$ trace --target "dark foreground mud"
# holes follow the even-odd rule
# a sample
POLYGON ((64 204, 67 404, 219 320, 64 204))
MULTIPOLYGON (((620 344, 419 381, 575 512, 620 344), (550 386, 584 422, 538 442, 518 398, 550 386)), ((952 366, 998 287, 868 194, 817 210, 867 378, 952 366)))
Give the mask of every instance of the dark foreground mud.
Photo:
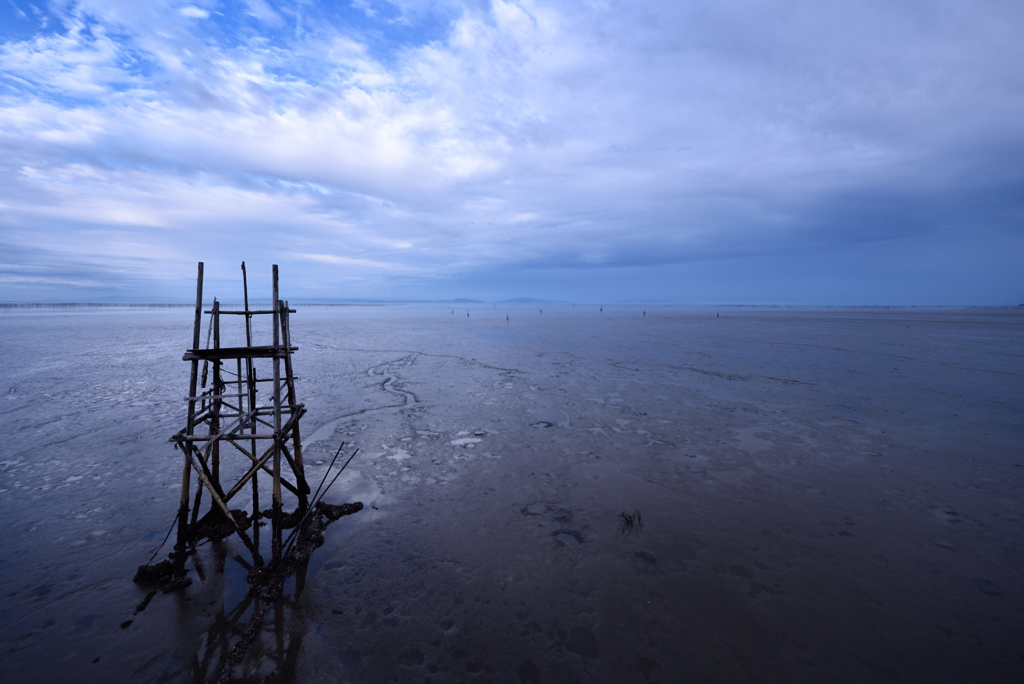
POLYGON ((189 586, 168 595, 130 580, 163 539, 176 509, 179 456, 165 441, 180 424, 187 369, 178 360, 190 327, 189 312, 5 314, 3 451, 2 664, 4 681, 554 682, 821 681, 1008 682, 1024 675, 1024 501, 1024 363, 1024 317, 1017 311, 737 311, 623 310, 545 307, 544 313, 477 309, 470 318, 432 309, 301 308, 292 320, 301 393, 309 409, 303 433, 309 478, 319 480, 342 440, 361 450, 327 498, 367 503, 358 515, 345 516, 310 538, 309 559, 282 583, 279 601, 249 594, 241 544, 213 538, 199 547, 189 586))

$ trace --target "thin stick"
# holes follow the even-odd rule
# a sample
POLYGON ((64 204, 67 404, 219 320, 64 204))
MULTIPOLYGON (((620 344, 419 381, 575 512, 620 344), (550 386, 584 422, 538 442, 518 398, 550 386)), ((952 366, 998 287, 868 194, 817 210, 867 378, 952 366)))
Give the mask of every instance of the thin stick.
POLYGON ((345 444, 345 442, 342 442, 333 459, 331 463, 325 471, 323 478, 319 484, 317 489, 312 498, 316 501, 320 491, 327 477, 331 468, 333 467, 345 444))
POLYGON ((176 514, 161 545, 157 547, 147 564, 151 564, 156 557, 159 552, 163 547, 166 543, 169 538, 171 533, 178 518, 178 514, 176 514))
POLYGON ((323 490, 323 494, 317 499, 316 499, 300 522, 294 529, 285 542, 282 557, 286 555, 292 544, 297 536, 298 531, 301 529, 302 525, 312 512, 317 504, 326 494, 343 472, 348 465, 359 451, 358 447, 342 467, 328 486, 323 490))
POLYGON ((331 482, 324 490, 322 495, 320 497, 320 501, 322 499, 340 476, 344 470, 354 457, 358 453, 359 449, 356 450, 349 459, 346 463, 339 471, 339 472, 331 482))

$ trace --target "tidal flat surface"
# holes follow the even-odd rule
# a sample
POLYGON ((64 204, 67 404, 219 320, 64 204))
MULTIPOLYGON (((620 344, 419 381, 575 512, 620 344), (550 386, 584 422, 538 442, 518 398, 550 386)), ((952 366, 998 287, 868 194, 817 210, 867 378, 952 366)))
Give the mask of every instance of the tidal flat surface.
MULTIPOLYGON (((299 307, 292 321, 299 398, 309 407, 302 426, 309 480, 318 482, 340 442, 361 450, 327 498, 332 503, 363 500, 365 510, 332 524, 309 566, 302 591, 271 607, 235 677, 252 682, 1011 682, 1024 676, 1024 310, 854 310, 706 309, 559 307, 500 309, 480 307, 456 310, 418 307, 299 307), (644 527, 627 528, 621 515, 638 511, 644 527)), ((202 548, 203 579, 179 594, 158 594, 142 613, 134 610, 147 593, 130 580, 161 542, 176 510, 182 459, 166 439, 183 426, 192 311, 140 310, 11 311, 0 314, 0 473, 0 678, 5 682, 189 682, 216 679, 221 661, 244 634, 252 614, 234 541, 202 548)))

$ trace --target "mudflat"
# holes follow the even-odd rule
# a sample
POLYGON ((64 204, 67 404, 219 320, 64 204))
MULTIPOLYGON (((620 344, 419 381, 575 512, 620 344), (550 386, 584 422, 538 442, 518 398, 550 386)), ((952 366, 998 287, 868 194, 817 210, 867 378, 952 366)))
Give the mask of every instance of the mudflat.
POLYGON ((184 591, 148 597, 130 578, 160 543, 176 511, 180 458, 166 439, 181 427, 188 369, 180 360, 191 334, 191 310, 15 311, 2 314, 5 334, 0 340, 3 449, 0 638, 3 681, 557 682, 820 681, 1007 682, 1024 677, 1024 309, 722 309, 546 306, 542 308, 302 307, 291 318, 300 396, 310 410, 302 426, 309 480, 318 482, 341 441, 359 453, 326 498, 332 504, 361 500, 366 508, 331 525, 298 585, 293 577, 280 603, 260 606, 248 600, 236 542, 204 545, 184 591), (239 666, 222 665, 241 640, 249 640, 239 666))

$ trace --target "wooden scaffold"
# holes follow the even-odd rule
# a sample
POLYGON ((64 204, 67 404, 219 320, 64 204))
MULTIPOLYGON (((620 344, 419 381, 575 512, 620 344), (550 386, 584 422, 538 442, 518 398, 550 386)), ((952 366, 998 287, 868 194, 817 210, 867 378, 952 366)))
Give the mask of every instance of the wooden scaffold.
MULTIPOLYGON (((246 267, 242 262, 243 307, 239 310, 222 309, 216 297, 208 311, 203 308, 203 263, 199 262, 192 344, 182 358, 191 364, 185 427, 169 439, 184 455, 179 509, 163 543, 133 577, 136 583, 165 588, 164 593, 185 589, 193 583, 185 566, 191 555, 197 576, 205 582, 199 547, 201 539, 221 540, 236 535, 251 553, 251 563, 237 553, 231 557, 248 570, 249 590, 244 598, 209 630, 207 647, 197 663, 203 672, 214 672, 209 681, 228 682, 243 663, 250 645, 262 635, 264 617, 272 601, 276 661, 283 672, 293 668, 301 633, 292 633, 284 649, 284 613, 293 608, 303 588, 310 553, 324 543, 326 526, 363 508, 361 501, 332 505, 322 500, 359 450, 355 450, 327 483, 345 444, 341 443, 314 492, 306 482, 299 426, 306 409, 297 399, 291 354, 299 349, 292 344, 289 317, 294 311, 279 297, 278 266, 274 264, 271 308, 250 309, 246 267), (168 559, 152 564, 177 524, 176 546, 168 559), (260 477, 270 477, 271 508, 260 510, 260 477), (261 520, 270 520, 269 558, 264 559, 260 537, 261 520), (283 591, 286 579, 295 574, 294 597, 283 591), (236 501, 251 493, 251 514, 236 501), (209 315, 205 346, 201 346, 202 321, 209 315), (254 322, 270 319, 272 329, 254 328, 254 322), (223 316, 225 320, 245 323, 221 330, 223 316), (235 346, 221 344, 224 339, 246 343, 235 346), (257 335, 272 344, 254 344, 257 335)), ((153 588, 135 610, 137 616, 159 592, 153 588)), ((225 546, 213 545, 214 555, 224 558, 225 546)), ((122 623, 122 629, 132 624, 134 619, 122 623)))
POLYGON ((199 262, 192 346, 182 357, 191 364, 186 427, 170 438, 184 454, 176 545, 173 557, 181 572, 190 544, 203 537, 226 536, 224 532, 237 534, 252 555, 254 569, 264 567, 260 541, 260 518, 269 517, 271 521, 270 560, 278 565, 283 551, 282 530, 295 527, 304 519, 309 508, 310 489, 305 478, 299 425, 306 408, 297 399, 291 354, 298 349, 291 343, 288 303, 279 298, 278 266, 274 264, 271 309, 250 310, 245 266, 242 262, 244 307, 240 310, 223 310, 215 298, 211 310, 203 311, 203 262, 199 262), (221 323, 224 316, 241 317, 244 322, 245 346, 226 346, 221 345, 221 323), (253 345, 253 322, 268 317, 272 320, 272 345, 253 345), (259 481, 261 474, 272 478, 272 505, 269 511, 260 512, 259 481), (252 515, 229 505, 247 489, 252 493, 252 515), (201 348, 201 332, 204 313, 210 317, 206 346, 201 348), (286 490, 294 501, 295 509, 285 516, 283 495, 286 490), (204 491, 212 499, 207 514, 199 518, 204 491), (242 460, 243 467, 225 467, 232 456, 242 460), (197 480, 194 500, 190 501, 193 477, 197 480))

